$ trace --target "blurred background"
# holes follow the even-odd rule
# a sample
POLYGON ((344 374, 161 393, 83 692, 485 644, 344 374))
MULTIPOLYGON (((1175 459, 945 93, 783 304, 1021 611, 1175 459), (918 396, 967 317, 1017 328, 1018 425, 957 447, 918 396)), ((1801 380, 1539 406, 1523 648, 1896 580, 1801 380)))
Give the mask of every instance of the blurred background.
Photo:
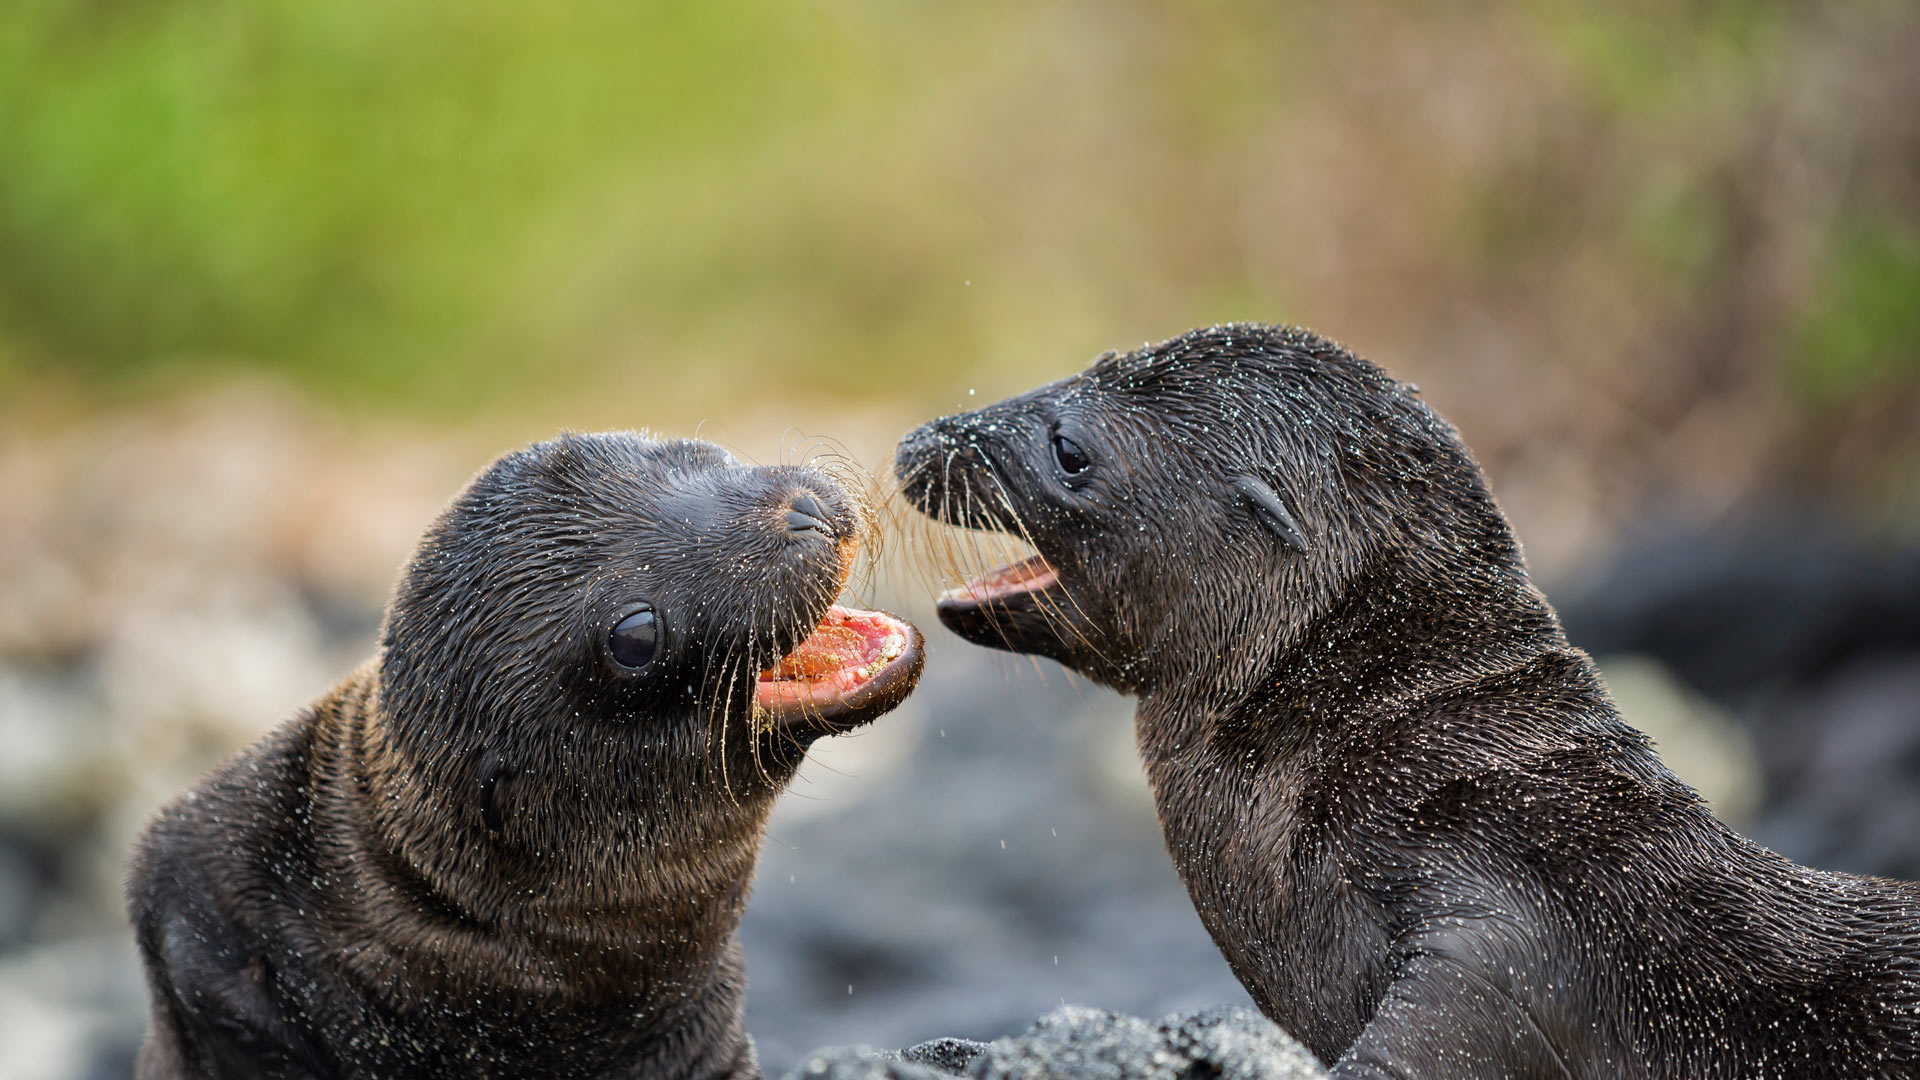
MULTIPOLYGON (((1094 354, 1228 319, 1300 322, 1420 383, 1476 450, 1574 639, 1598 653, 1627 715, 1734 821, 1790 856, 1837 868, 1920 878, 1920 107, 1920 7, 1906 1, 1472 4, 741 2, 418 0, 12 0, 0 9, 0 1077, 127 1076, 145 1005, 117 895, 126 846, 159 803, 321 691, 367 653, 394 573, 439 505, 495 454, 564 428, 635 427, 708 437, 760 462, 842 451, 879 470, 908 426, 1075 371, 1094 354)), ((913 543, 897 543, 862 598, 918 617, 932 644, 923 690, 885 723, 824 748, 775 821, 747 925, 751 1026, 774 1073, 819 1044, 1001 1035, 1062 1000, 1149 1014, 1245 998, 1205 938, 1164 858, 1121 701, 1042 665, 968 649, 934 624, 913 543)))

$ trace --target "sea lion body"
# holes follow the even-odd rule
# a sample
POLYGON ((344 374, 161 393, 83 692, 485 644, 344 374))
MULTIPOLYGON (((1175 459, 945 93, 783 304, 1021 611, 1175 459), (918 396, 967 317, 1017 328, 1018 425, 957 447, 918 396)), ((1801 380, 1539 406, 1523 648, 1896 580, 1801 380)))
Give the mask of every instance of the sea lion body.
POLYGON ((1347 351, 1303 331, 1239 324, 1203 330, 1127 355, 1106 354, 1081 374, 981 410, 935 421, 903 438, 895 462, 910 500, 941 521, 1025 535, 1040 558, 981 577, 941 600, 942 621, 976 643, 1046 655, 1139 698, 1135 729, 1170 853, 1203 921, 1258 1005, 1345 1077, 1660 1077, 1911 1076, 1920 1070, 1920 886, 1799 867, 1733 832, 1659 762, 1646 738, 1621 720, 1590 660, 1567 641, 1471 456, 1451 427, 1405 387, 1347 351))
POLYGON ((568 436, 507 456, 480 474, 437 521, 404 572, 374 657, 333 690, 162 811, 138 844, 129 878, 129 905, 151 990, 152 1014, 140 1077, 754 1077, 759 1071, 741 1017, 744 971, 735 935, 770 806, 815 736, 860 725, 886 711, 911 689, 921 660, 917 636, 906 623, 832 606, 865 526, 856 501, 812 468, 742 468, 710 444, 618 434, 568 436), (799 656, 836 684, 794 681, 772 670, 799 656), (818 646, 828 628, 845 665, 818 646))

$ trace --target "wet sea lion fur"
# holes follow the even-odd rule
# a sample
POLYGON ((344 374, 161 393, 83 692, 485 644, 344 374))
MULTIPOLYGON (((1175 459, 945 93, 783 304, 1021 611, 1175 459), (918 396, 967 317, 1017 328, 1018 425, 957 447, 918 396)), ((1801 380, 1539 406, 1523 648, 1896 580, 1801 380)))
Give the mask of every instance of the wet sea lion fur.
POLYGON ((968 582, 940 601, 942 622, 974 643, 1052 658, 1138 698, 1136 733, 1169 851, 1206 927, 1262 1010, 1346 1077, 1894 1077, 1920 1073, 1920 886, 1800 867, 1735 833, 1660 762, 1646 738, 1622 720, 1588 657, 1569 643, 1550 604, 1530 582, 1518 546, 1477 464, 1455 431, 1410 388, 1340 346, 1300 329, 1230 324, 1096 360, 1081 373, 985 408, 935 420, 903 438, 895 460, 908 500, 942 522, 1026 537, 1039 555, 968 582))
POLYGON ((740 1014, 745 978, 736 933, 770 807, 813 739, 874 720, 910 692, 922 663, 918 632, 896 618, 834 605, 866 527, 858 499, 815 468, 741 466, 712 444, 619 433, 565 436, 504 457, 477 476, 431 527, 402 575, 373 660, 159 813, 139 843, 129 875, 129 907, 152 995, 139 1077, 757 1077, 759 1069, 740 1014))

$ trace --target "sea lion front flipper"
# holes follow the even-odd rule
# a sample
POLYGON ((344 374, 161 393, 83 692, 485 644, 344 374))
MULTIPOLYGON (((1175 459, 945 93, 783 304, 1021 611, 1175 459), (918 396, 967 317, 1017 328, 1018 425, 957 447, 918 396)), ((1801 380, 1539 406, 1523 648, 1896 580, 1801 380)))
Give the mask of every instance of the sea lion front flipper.
POLYGON ((297 1025, 289 1023, 267 989, 272 977, 264 958, 243 952, 237 936, 217 918, 176 913, 165 921, 159 940, 163 965, 155 1018, 171 1020, 170 1038, 162 1044, 183 1060, 167 1061, 167 1053, 155 1047, 154 1060, 141 1062, 140 1080, 173 1075, 200 1075, 200 1069, 215 1077, 273 1078, 277 1080, 329 1080, 339 1074, 297 1025))
POLYGON ((1574 1077, 1556 1046, 1578 1042, 1569 1032, 1550 1033, 1542 1029, 1538 1009, 1530 1006, 1514 988, 1490 973, 1482 962, 1431 952, 1410 961, 1404 974, 1389 986, 1386 995, 1357 1040, 1339 1060, 1332 1073, 1339 1078, 1422 1078, 1426 1080, 1495 1076, 1574 1077))

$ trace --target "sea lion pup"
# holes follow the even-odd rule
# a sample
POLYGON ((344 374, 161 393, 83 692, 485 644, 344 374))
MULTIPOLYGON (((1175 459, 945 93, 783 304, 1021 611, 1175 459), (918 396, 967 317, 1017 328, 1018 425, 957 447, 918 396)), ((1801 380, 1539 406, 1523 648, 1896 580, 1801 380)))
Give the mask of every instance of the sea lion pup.
POLYGON ((742 1023, 743 964, 736 934, 770 807, 814 738, 871 722, 911 691, 923 662, 919 633, 900 619, 834 606, 866 525, 857 500, 815 468, 741 466, 712 444, 615 433, 565 436, 506 456, 478 475, 431 527, 401 577, 374 658, 315 703, 162 811, 137 846, 128 900, 151 990, 151 1020, 139 1077, 757 1077, 758 1065, 742 1023))
POLYGON ((903 439, 895 463, 910 502, 942 522, 1026 536, 1039 556, 972 581, 940 601, 941 621, 976 644, 1048 656, 1138 698, 1136 733, 1170 853, 1209 931, 1262 1010, 1346 1077, 1606 1077, 1913 1076, 1920 1067, 1920 886, 1801 868, 1733 832, 1659 762, 1645 737, 1622 721, 1588 658, 1569 644, 1458 433, 1407 388, 1339 346, 1299 330, 1240 324, 1201 330, 1128 355, 1103 355, 1082 373, 980 410, 936 420, 903 439))

